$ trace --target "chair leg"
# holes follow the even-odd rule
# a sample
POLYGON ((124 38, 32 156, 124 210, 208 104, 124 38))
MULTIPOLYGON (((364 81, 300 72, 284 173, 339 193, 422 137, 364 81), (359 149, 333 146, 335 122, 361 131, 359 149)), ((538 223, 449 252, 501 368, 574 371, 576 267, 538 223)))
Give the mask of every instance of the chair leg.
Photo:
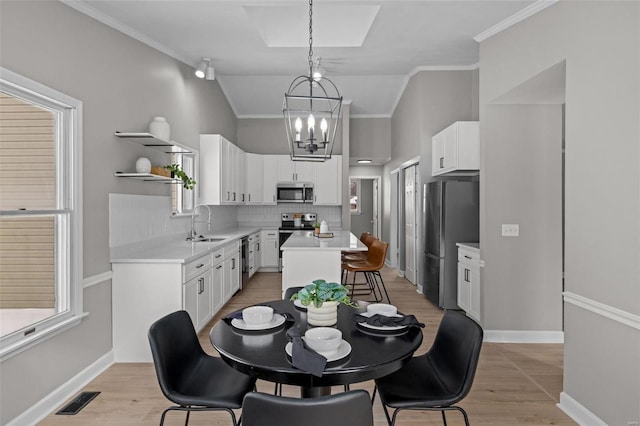
POLYGON ((371 399, 371 403, 373 406, 375 399, 375 398, 377 391, 377 386, 374 385, 374 388, 371 399))
POLYGON ((388 294, 387 290, 381 275, 380 271, 375 271, 374 273, 380 278, 380 282, 387 298, 389 304, 391 304, 390 298, 388 294))
POLYGON ((190 415, 190 411, 187 411, 185 422, 185 426, 188 426, 189 419, 190 415))
POLYGON ((446 416, 445 414, 445 410, 442 410, 441 412, 443 421, 443 425, 446 426, 447 426, 446 416))

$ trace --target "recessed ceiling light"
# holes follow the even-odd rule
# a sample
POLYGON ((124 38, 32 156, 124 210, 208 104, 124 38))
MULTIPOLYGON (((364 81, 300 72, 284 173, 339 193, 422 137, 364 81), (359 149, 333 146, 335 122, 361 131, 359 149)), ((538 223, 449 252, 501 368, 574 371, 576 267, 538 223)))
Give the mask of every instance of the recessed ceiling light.
POLYGON ((372 163, 372 160, 364 159, 363 159, 356 161, 360 164, 368 164, 372 163))

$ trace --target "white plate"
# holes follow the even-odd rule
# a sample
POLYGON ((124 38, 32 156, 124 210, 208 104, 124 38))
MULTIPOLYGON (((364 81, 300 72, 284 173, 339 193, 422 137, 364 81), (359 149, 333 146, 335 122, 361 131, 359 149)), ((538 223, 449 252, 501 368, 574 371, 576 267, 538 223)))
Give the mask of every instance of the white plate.
MULTIPOLYGON (((350 344, 346 340, 342 340, 336 352, 328 356, 324 356, 327 358, 327 362, 335 361, 343 358, 350 354, 352 349, 350 344)), ((288 342, 285 346, 285 350, 288 356, 292 356, 292 342, 288 342)))
POLYGON ((307 308, 307 306, 303 305, 301 301, 299 299, 295 299, 297 300, 294 300, 294 306, 298 307, 298 308, 306 310, 307 308))
POLYGON ((274 312, 272 320, 268 323, 264 324, 248 324, 242 319, 232 318, 231 325, 239 329, 246 330, 266 330, 270 329, 275 328, 281 325, 285 322, 285 316, 275 313, 274 312))
MULTIPOLYGON (((365 322, 358 323, 358 324, 366 328, 375 329, 373 330, 390 331, 401 330, 407 327, 407 325, 391 326, 377 326, 369 324, 365 322)), ((373 315, 369 312, 365 312, 360 314, 361 315, 368 318, 369 317, 373 315)), ((400 314, 396 314, 395 317, 402 317, 404 316, 400 314)))

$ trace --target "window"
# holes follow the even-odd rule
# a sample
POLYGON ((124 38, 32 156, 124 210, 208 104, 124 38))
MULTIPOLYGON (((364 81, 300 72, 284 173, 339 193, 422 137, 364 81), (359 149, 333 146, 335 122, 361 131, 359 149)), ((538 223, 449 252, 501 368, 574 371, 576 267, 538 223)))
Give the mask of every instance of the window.
POLYGON ((196 185, 193 190, 186 189, 180 184, 172 185, 171 195, 172 203, 172 214, 175 215, 191 214, 195 206, 196 192, 199 188, 197 183, 198 179, 197 170, 197 152, 185 154, 171 154, 171 164, 178 164, 187 175, 196 181, 196 185))
POLYGON ((361 183, 360 179, 350 179, 350 210, 351 214, 361 214, 360 196, 361 188, 361 183))
POLYGON ((81 219, 81 102, 0 67, 0 360, 78 322, 82 316, 82 256, 81 219))

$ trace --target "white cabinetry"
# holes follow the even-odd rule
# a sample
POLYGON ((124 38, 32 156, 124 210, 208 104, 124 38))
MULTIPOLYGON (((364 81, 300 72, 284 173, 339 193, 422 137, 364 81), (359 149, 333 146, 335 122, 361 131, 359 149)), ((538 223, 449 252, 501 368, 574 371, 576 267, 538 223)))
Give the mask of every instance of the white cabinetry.
POLYGON ((458 274, 457 279, 458 301, 458 306, 465 311, 468 316, 480 322, 480 269, 479 250, 475 247, 458 243, 458 274))
POLYGON ((263 204, 264 200, 264 183, 265 181, 263 176, 264 172, 264 156, 262 155, 250 153, 246 153, 245 156, 245 200, 245 204, 263 204))
POLYGON ((303 162, 301 161, 295 162, 291 160, 290 156, 286 155, 280 155, 278 163, 278 178, 280 182, 290 182, 294 181, 301 182, 313 182, 313 162, 303 162))
POLYGON ((263 161, 263 198, 264 204, 271 205, 277 204, 277 190, 276 190, 279 177, 278 168, 280 156, 276 155, 264 155, 262 159, 263 161))
POLYGON ((273 271, 277 271, 279 266, 278 246, 279 242, 278 239, 279 237, 277 229, 270 229, 261 231, 261 268, 273 271))
POLYGON ((240 249, 239 242, 232 243, 234 244, 229 245, 224 248, 223 275, 223 292, 222 296, 225 303, 232 297, 234 293, 238 291, 240 286, 240 249))
POLYGON ((200 138, 200 199, 201 203, 211 205, 233 205, 242 203, 244 190, 243 186, 244 178, 244 152, 221 135, 203 134, 200 138))
POLYGON ((261 232, 257 232, 248 236, 248 247, 249 251, 248 258, 248 278, 250 279, 255 272, 260 268, 261 260, 261 232))
POLYGON ((342 205, 342 157, 335 154, 332 158, 323 162, 311 163, 314 167, 314 177, 313 181, 314 187, 314 205, 342 205))
POLYGON ((479 122, 475 121, 458 121, 432 137, 432 176, 454 173, 459 174, 477 173, 479 171, 480 157, 479 134, 479 122))
POLYGON ((239 287, 240 277, 239 267, 240 261, 239 241, 238 240, 187 263, 156 263, 134 262, 112 263, 112 317, 113 327, 112 331, 114 362, 152 362, 147 336, 148 330, 152 323, 169 313, 179 310, 186 310, 190 315, 197 331, 202 330, 224 304, 239 287))

